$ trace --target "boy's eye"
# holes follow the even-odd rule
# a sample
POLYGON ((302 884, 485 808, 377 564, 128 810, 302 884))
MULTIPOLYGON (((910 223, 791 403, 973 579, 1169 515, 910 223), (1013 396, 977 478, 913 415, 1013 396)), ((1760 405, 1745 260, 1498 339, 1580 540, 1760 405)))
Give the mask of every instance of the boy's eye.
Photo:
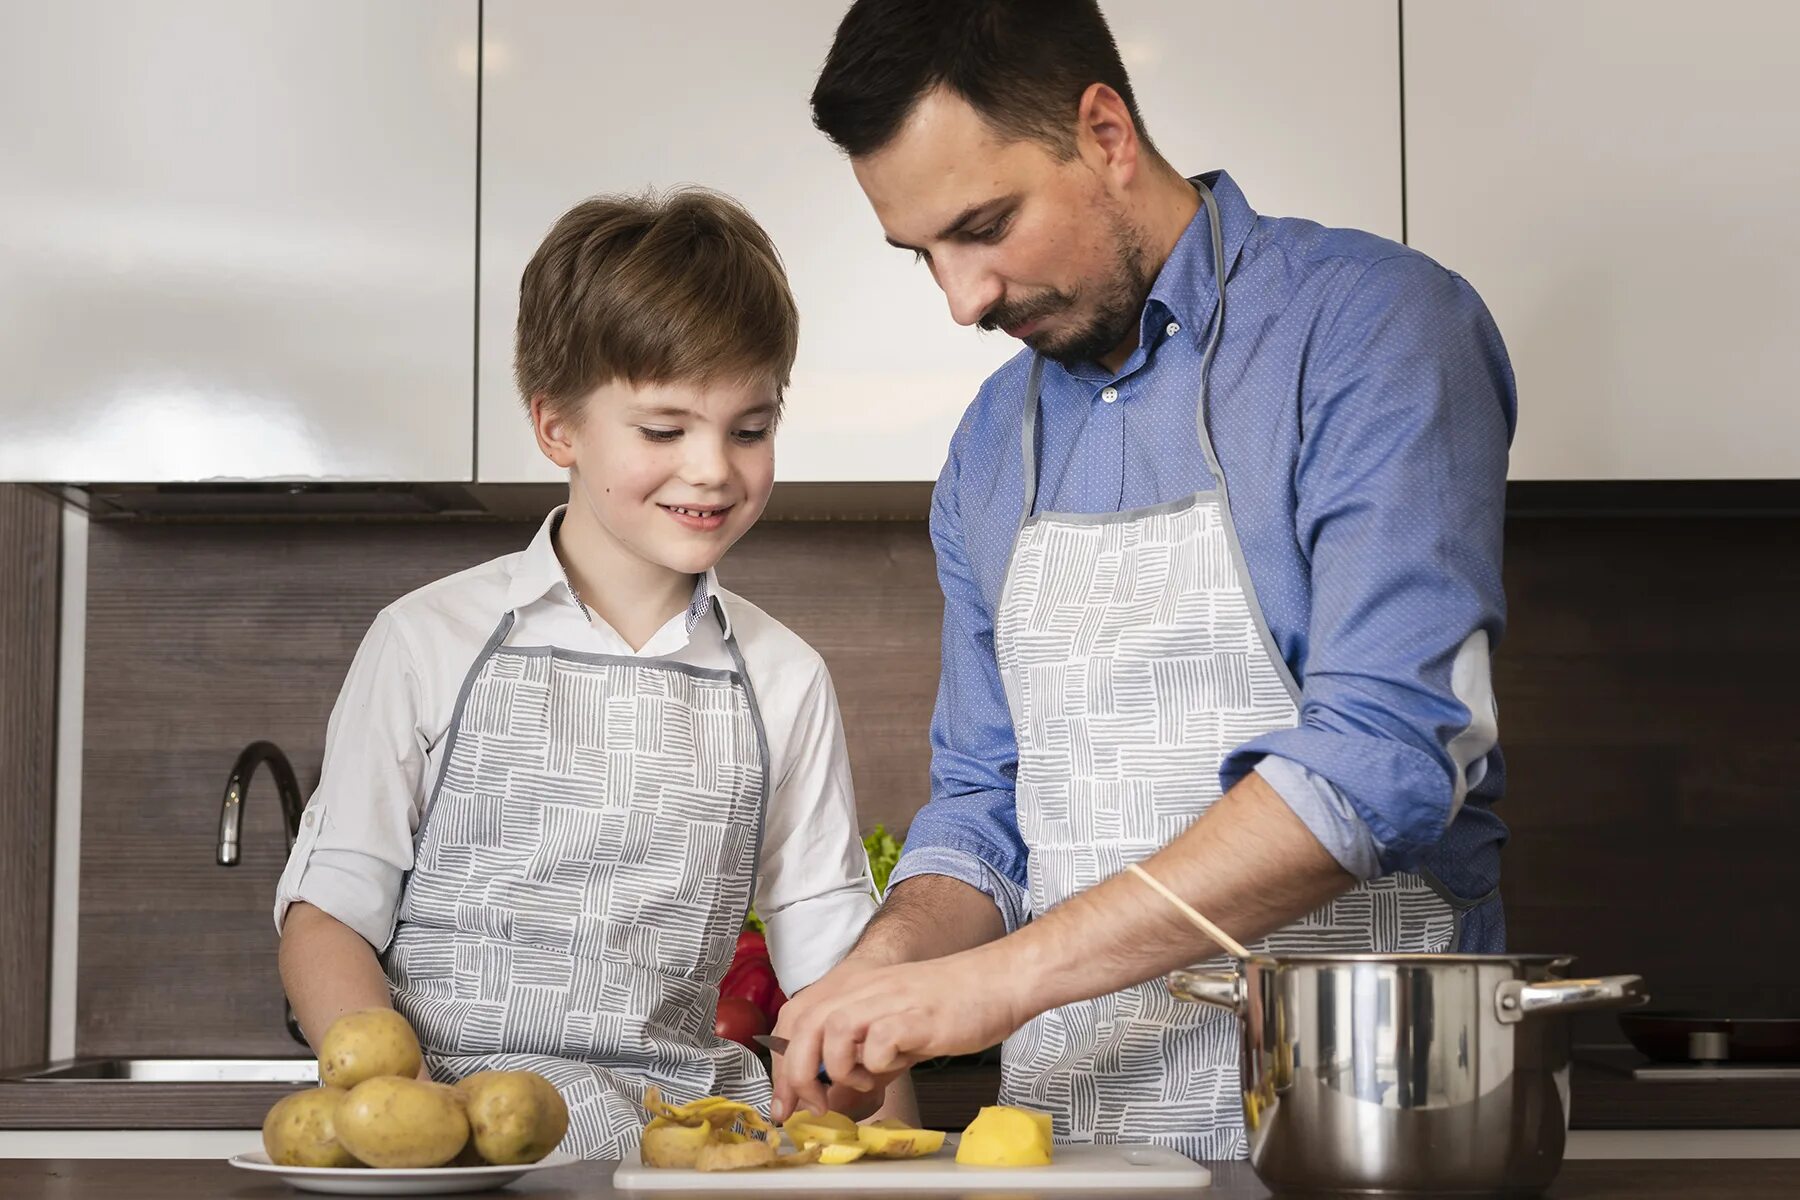
POLYGON ((682 431, 678 429, 667 429, 639 426, 640 432, 645 439, 652 442, 662 443, 671 442, 679 437, 682 431))
POLYGON ((733 436, 743 444, 753 444, 766 440, 770 435, 771 429, 765 426, 764 428, 738 430, 733 436))

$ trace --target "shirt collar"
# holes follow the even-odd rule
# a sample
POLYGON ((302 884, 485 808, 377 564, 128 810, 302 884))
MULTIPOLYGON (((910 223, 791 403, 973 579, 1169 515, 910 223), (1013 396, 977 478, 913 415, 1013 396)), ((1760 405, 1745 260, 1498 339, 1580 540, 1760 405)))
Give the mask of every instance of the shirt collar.
MULTIPOLYGON (((555 549, 554 537, 566 511, 567 505, 559 505, 548 514, 531 541, 516 562, 506 598, 507 609, 514 611, 543 599, 576 607, 578 600, 555 549)), ((686 631, 691 635, 695 627, 716 605, 725 636, 731 635, 730 616, 713 568, 696 576, 693 594, 685 616, 686 631)))
MULTIPOLYGON (((1140 323, 1140 348, 1151 347, 1161 341, 1167 317, 1172 316, 1196 345, 1201 345, 1217 304, 1217 285, 1207 208, 1202 205, 1181 235, 1152 286, 1140 323)), ((1257 218, 1234 181, 1222 170, 1194 177, 1210 189, 1219 212, 1223 260, 1228 278, 1257 218)))

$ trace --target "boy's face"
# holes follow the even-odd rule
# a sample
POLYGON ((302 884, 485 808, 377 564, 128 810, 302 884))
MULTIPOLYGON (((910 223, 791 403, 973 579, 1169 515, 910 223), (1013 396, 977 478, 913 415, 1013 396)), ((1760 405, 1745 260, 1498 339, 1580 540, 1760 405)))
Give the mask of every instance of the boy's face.
POLYGON ((567 421, 534 413, 541 449, 559 466, 572 469, 572 485, 586 501, 604 534, 619 550, 647 564, 686 574, 699 574, 713 567, 760 516, 772 490, 774 425, 779 412, 778 391, 765 380, 631 385, 620 381, 604 385, 571 407, 578 419, 567 421))

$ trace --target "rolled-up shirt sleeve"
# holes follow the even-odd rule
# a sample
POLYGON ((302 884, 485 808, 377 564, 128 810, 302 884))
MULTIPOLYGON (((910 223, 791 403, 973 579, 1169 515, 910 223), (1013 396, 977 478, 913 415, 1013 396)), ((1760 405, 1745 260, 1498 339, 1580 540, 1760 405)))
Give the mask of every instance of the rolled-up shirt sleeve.
POLYGON ((930 527, 945 606, 939 686, 931 729, 931 796, 910 825, 901 859, 889 879, 889 889, 908 878, 928 874, 948 876, 981 890, 994 901, 1010 933, 1028 919, 1026 851, 1017 823, 1015 788, 1018 749, 995 653, 992 614, 972 574, 965 553, 956 497, 958 460, 955 446, 934 490, 930 527))
POLYGON ((329 721, 320 782, 304 812, 300 833, 277 887, 274 917, 279 932, 290 904, 303 900, 340 920, 380 951, 391 941, 404 876, 412 864, 414 832, 422 809, 430 743, 422 728, 421 681, 414 659, 393 617, 386 611, 376 618, 358 649, 329 721))
POLYGON ((819 660, 802 699, 789 739, 788 762, 770 797, 754 906, 764 923, 771 964, 784 991, 790 995, 820 978, 850 950, 876 907, 872 875, 859 830, 854 792, 839 707, 827 669, 819 660))
POLYGON ((1347 869, 1360 877, 1409 867, 1440 838, 1483 773, 1498 736, 1489 662, 1504 623, 1501 563, 1507 455, 1515 418, 1514 381, 1499 333, 1476 293, 1460 278, 1419 255, 1381 259, 1363 270, 1323 336, 1302 410, 1302 447, 1296 473, 1296 539, 1310 560, 1312 611, 1302 663, 1298 725, 1253 739, 1226 756, 1220 780, 1227 788, 1256 768, 1347 869))

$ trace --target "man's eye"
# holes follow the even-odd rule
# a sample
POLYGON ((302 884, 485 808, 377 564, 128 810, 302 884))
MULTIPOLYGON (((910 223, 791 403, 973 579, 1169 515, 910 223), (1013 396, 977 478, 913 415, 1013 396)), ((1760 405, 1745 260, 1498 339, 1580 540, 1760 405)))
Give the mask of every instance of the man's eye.
POLYGON ((662 443, 671 442, 681 436, 681 429, 662 429, 647 427, 639 427, 640 432, 647 441, 662 443))
POLYGON ((753 444, 764 441, 769 437, 771 430, 767 427, 758 429, 746 429, 737 431, 734 436, 741 442, 745 444, 753 444))
POLYGON ((995 242, 1003 236, 1007 228, 1008 223, 1007 219, 1001 218, 977 230, 971 232, 969 236, 974 240, 982 242, 995 242))

